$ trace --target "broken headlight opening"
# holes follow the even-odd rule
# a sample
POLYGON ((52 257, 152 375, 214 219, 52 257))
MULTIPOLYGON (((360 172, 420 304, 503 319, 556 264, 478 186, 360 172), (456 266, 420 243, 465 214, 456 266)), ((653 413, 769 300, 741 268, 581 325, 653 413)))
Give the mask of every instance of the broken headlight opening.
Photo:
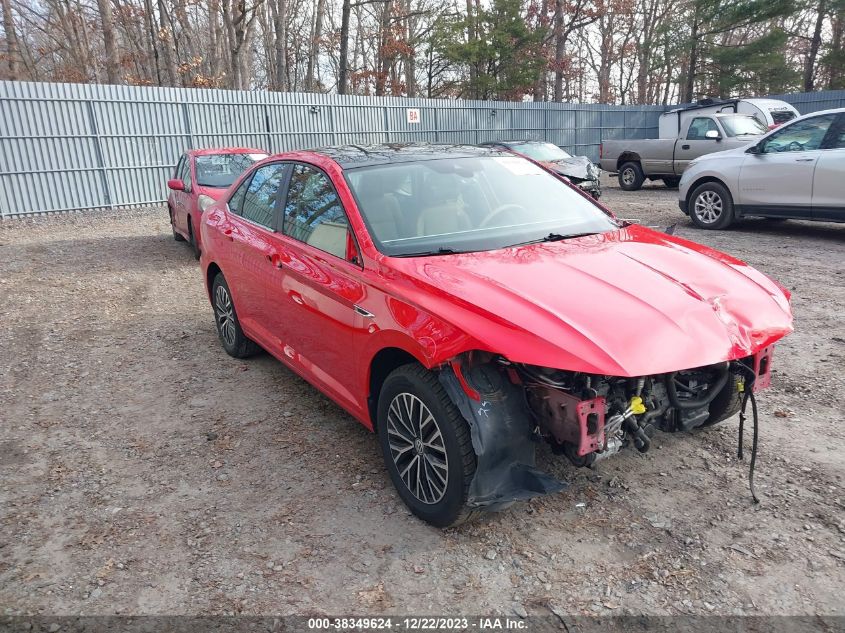
POLYGON ((770 346, 753 356, 697 368, 635 378, 598 375, 513 363, 503 358, 466 358, 452 364, 447 375, 440 375, 448 391, 469 422, 479 466, 470 494, 470 503, 476 505, 499 505, 509 500, 522 499, 563 488, 534 468, 534 457, 529 438, 548 443, 554 453, 562 455, 578 467, 590 467, 628 447, 647 453, 657 431, 672 433, 712 426, 740 412, 738 457, 742 459, 742 440, 747 404, 751 403, 753 434, 749 483, 754 501, 758 502, 753 481, 758 435, 757 407, 753 392, 768 386, 772 350, 770 346))

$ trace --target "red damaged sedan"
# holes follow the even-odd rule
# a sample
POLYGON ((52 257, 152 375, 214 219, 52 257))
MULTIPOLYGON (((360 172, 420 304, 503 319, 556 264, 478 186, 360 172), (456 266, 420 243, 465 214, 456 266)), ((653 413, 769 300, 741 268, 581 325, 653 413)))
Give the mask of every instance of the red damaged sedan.
POLYGON ((628 446, 647 451, 655 431, 678 432, 713 425, 737 413, 755 392, 769 385, 773 345, 793 329, 788 291, 739 260, 683 239, 622 222, 560 178, 525 159, 491 148, 427 145, 386 145, 367 147, 352 146, 276 155, 254 166, 204 216, 202 265, 220 339, 228 354, 242 359, 263 347, 378 434, 387 469, 400 497, 417 516, 437 526, 454 525, 481 512, 562 488, 566 485, 535 467, 535 449, 540 438, 577 465, 589 466, 628 446))
POLYGON ((174 171, 174 175, 167 183, 170 193, 168 197, 168 211, 174 239, 178 241, 187 241, 191 246, 196 257, 199 258, 201 247, 199 225, 201 215, 206 208, 218 200, 243 172, 254 163, 268 157, 267 153, 262 150, 246 148, 220 148, 212 149, 189 150, 181 156, 174 171))

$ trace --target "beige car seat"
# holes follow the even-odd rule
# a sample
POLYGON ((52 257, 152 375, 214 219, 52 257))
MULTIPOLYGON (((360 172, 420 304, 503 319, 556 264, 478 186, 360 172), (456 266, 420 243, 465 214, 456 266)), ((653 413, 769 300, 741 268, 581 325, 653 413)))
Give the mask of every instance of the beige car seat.
POLYGON ((468 217, 464 211, 460 198, 458 186, 458 178, 453 174, 445 174, 434 172, 426 178, 425 188, 422 193, 423 205, 417 223, 417 236, 448 234, 471 229, 471 224, 468 217))

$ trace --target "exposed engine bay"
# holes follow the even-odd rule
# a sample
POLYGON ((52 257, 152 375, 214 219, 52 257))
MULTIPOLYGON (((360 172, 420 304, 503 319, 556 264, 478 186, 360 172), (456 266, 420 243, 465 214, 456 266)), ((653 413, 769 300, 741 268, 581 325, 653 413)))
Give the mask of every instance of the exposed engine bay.
POLYGON ((478 459, 478 469, 471 490, 478 493, 470 505, 493 505, 558 490, 565 485, 534 469, 534 456, 530 440, 547 442, 555 453, 564 455, 576 466, 589 467, 627 447, 646 453, 656 431, 673 433, 714 425, 740 412, 740 458, 745 405, 750 398, 754 412, 754 445, 750 478, 753 498, 753 466, 756 453, 757 426, 755 392, 770 385, 771 346, 749 357, 686 370, 635 378, 596 375, 513 363, 501 357, 464 358, 462 362, 456 361, 440 376, 448 392, 469 422, 478 459))

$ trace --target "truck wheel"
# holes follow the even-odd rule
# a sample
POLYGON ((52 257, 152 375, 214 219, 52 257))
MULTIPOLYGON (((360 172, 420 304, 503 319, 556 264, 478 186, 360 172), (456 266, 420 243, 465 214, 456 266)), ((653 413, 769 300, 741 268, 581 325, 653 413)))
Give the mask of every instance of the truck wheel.
POLYGON ((733 205, 730 193, 725 186, 717 182, 706 182, 695 189, 690 197, 689 212, 689 217, 696 226, 703 229, 725 229, 734 221, 733 205))
POLYGON ((645 179, 640 164, 636 162, 627 162, 622 165, 619 171, 618 176, 619 184, 622 189, 626 191, 635 191, 640 189, 645 179))
POLYGON ((669 178, 663 178, 663 182, 668 189, 677 189, 679 185, 680 178, 674 177, 669 178))

